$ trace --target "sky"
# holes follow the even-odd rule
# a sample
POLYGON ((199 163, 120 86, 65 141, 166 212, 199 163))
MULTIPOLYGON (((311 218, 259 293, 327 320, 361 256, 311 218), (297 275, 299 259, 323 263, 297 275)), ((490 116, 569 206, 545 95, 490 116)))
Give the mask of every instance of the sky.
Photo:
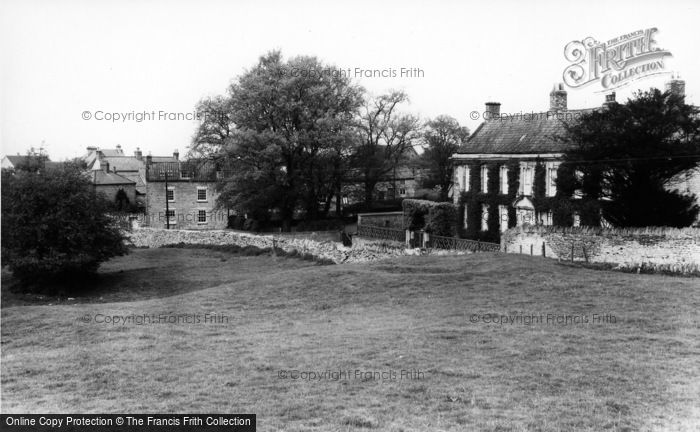
MULTIPOLYGON (((502 113, 524 113, 547 110, 552 86, 562 81, 564 69, 571 64, 563 55, 566 44, 590 37, 602 42, 643 29, 656 28, 655 45, 672 53, 663 59, 662 74, 640 78, 617 90, 617 101, 625 101, 635 90, 661 87, 676 72, 686 81, 687 102, 700 103, 700 34, 697 30, 700 3, 696 0, 589 2, 539 1, 360 1, 346 2, 314 1, 93 1, 16 1, 0 0, 0 154, 25 154, 30 147, 43 147, 55 161, 84 155, 87 147, 114 148, 118 143, 130 155, 138 146, 145 154, 162 155, 187 152, 198 121, 181 118, 193 115, 196 103, 204 97, 226 94, 228 86, 270 50, 280 50, 286 58, 301 55, 315 56, 327 64, 349 71, 353 80, 375 95, 394 89, 406 91, 411 101, 401 109, 425 120, 446 113, 473 131, 480 123, 485 101, 500 101, 502 113), (152 119, 136 122, 135 113, 155 113, 152 119), (111 113, 132 114, 132 120, 115 120, 111 113), (401 77, 401 68, 420 70, 412 76, 401 77), (364 76, 364 70, 378 70, 388 76, 364 76), (167 119, 179 113, 180 119, 167 119)), ((606 93, 598 82, 585 87, 567 88, 569 109, 600 106, 606 93)))

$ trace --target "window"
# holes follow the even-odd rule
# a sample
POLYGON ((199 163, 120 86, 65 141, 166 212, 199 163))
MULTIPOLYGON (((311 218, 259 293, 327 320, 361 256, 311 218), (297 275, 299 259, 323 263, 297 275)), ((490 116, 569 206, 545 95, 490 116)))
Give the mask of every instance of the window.
POLYGON ((522 195, 532 196, 533 192, 534 172, 534 163, 525 163, 521 164, 521 180, 520 182, 522 195))
POLYGON ((556 184, 558 164, 551 162, 546 164, 546 197, 552 197, 556 195, 556 184))
POLYGON ((206 210, 199 209, 197 213, 197 223, 200 224, 206 224, 207 222, 207 217, 206 210))
POLYGON ((465 165, 461 165, 456 167, 455 180, 457 190, 465 192, 469 191, 469 167, 465 165))
POLYGON ((207 200, 207 188, 205 187, 197 187, 197 201, 203 202, 202 201, 206 202, 207 200))
POLYGON ((400 188, 399 190, 399 194, 402 196, 406 195, 406 189, 404 188, 400 188))
POLYGON ((508 221, 509 223, 508 214, 508 209, 506 205, 499 205, 498 210, 499 208, 499 222, 500 232, 503 232, 508 229, 508 221))
POLYGON ((499 192, 504 195, 508 195, 508 168, 506 165, 502 165, 499 169, 499 192))
POLYGON ((553 215, 552 211, 548 211, 546 212, 538 212, 537 215, 537 223, 538 225, 549 226, 553 225, 553 215))
MULTIPOLYGON (((576 170, 575 172, 575 176, 577 184, 581 185, 583 182, 584 177, 584 173, 580 170, 576 170)), ((583 197, 583 193, 582 189, 579 188, 574 191, 573 196, 574 199, 580 199, 583 197)))
POLYGON ((464 213, 463 222, 463 226, 465 229, 468 228, 468 209, 467 204, 464 204, 464 213))
POLYGON ((166 217, 171 225, 176 223, 176 214, 175 209, 169 209, 165 211, 166 217))
POLYGON ((175 192, 174 188, 170 187, 168 187, 168 188, 166 191, 166 198, 168 202, 174 202, 175 200, 175 192))
POLYGON ((488 193, 488 168, 486 165, 482 165, 481 170, 481 191, 484 193, 488 193))
POLYGON ((185 169, 180 172, 181 176, 181 179, 190 179, 191 177, 190 172, 186 169, 185 169))
POLYGON ((489 227, 488 222, 489 216, 489 212, 488 205, 486 204, 482 204, 481 230, 484 231, 488 231, 489 227))
POLYGON ((575 227, 579 227, 580 225, 580 216, 578 213, 574 213, 573 218, 573 226, 575 227))

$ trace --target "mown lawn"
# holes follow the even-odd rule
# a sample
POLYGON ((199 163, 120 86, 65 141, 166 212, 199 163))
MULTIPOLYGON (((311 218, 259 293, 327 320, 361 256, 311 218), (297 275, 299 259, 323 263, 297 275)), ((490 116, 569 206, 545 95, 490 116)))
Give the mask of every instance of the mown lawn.
POLYGON ((457 257, 406 257, 372 264, 321 266, 297 259, 237 256, 208 250, 158 249, 134 251, 105 265, 97 294, 68 300, 28 299, 3 292, 2 325, 2 412, 165 412, 257 413, 260 431, 450 430, 459 431, 577 431, 696 430, 700 424, 700 284, 699 279, 627 274, 586 269, 528 256, 485 254, 457 257), (95 316, 141 315, 218 314, 225 322, 109 325, 95 322, 95 316), (545 323, 484 324, 486 314, 510 316, 543 315, 545 323), (587 317, 589 323, 546 323, 546 314, 587 317), (335 373, 321 380, 292 379, 294 372, 335 373), (401 370, 419 372, 400 380, 401 370), (594 324, 593 314, 607 316, 594 324))

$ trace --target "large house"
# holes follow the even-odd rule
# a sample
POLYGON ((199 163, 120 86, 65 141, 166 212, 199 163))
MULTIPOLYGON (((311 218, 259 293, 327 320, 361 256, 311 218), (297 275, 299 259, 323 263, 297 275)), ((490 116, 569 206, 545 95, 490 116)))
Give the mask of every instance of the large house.
MULTIPOLYGON (((545 112, 502 117, 500 111, 500 102, 486 102, 485 120, 475 131, 464 146, 453 157, 455 180, 453 194, 454 203, 460 206, 460 222, 462 234, 470 238, 497 239, 502 231, 510 227, 529 224, 577 226, 581 224, 581 212, 584 208, 577 190, 572 194, 566 211, 555 211, 554 200, 557 195, 557 177, 560 173, 560 163, 567 148, 565 142, 557 138, 565 134, 564 121, 574 120, 591 109, 570 110, 567 106, 567 93, 561 84, 557 84, 551 92, 549 110, 545 112)), ((700 177, 690 174, 675 187, 700 195, 700 177)), ((674 80, 667 84, 667 90, 684 93, 684 81, 674 80)), ((606 104, 615 102, 615 94, 607 95, 603 107, 592 109, 603 109, 606 104)))
POLYGON ((154 161, 152 157, 147 156, 145 165, 146 193, 146 219, 145 224, 152 227, 178 229, 222 229, 227 227, 229 213, 225 210, 216 209, 216 200, 218 196, 216 189, 216 181, 224 174, 213 161, 199 161, 195 160, 174 162, 154 161))

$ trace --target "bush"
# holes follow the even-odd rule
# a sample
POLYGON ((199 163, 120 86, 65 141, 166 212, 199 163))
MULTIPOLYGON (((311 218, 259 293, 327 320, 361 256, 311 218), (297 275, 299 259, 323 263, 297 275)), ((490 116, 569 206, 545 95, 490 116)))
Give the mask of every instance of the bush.
POLYGON ((247 220, 246 218, 242 228, 244 230, 251 231, 255 231, 255 232, 259 231, 260 227, 260 225, 258 221, 254 219, 248 218, 247 220))
POLYGON ((458 213, 457 209, 453 204, 446 202, 439 203, 431 201, 412 199, 407 199, 403 201, 404 217, 404 226, 413 231, 418 230, 424 230, 435 235, 446 236, 452 236, 456 235, 457 227, 457 219, 458 213))
POLYGON ((2 172, 2 247, 3 263, 8 265, 25 290, 46 289, 49 282, 55 287, 75 282, 87 274, 96 272, 99 264, 112 257, 125 254, 127 250, 121 233, 112 219, 106 214, 113 206, 103 195, 94 193, 94 189, 82 172, 75 167, 68 165, 62 169, 32 172, 26 171, 2 172))
POLYGON ((296 226, 296 231, 300 232, 307 231, 335 231, 340 230, 344 228, 344 222, 340 219, 320 219, 318 220, 300 221, 296 226))
POLYGON ((434 235, 451 237, 456 235, 457 227, 457 210, 453 204, 449 203, 438 203, 429 207, 428 217, 425 226, 426 231, 434 235))

